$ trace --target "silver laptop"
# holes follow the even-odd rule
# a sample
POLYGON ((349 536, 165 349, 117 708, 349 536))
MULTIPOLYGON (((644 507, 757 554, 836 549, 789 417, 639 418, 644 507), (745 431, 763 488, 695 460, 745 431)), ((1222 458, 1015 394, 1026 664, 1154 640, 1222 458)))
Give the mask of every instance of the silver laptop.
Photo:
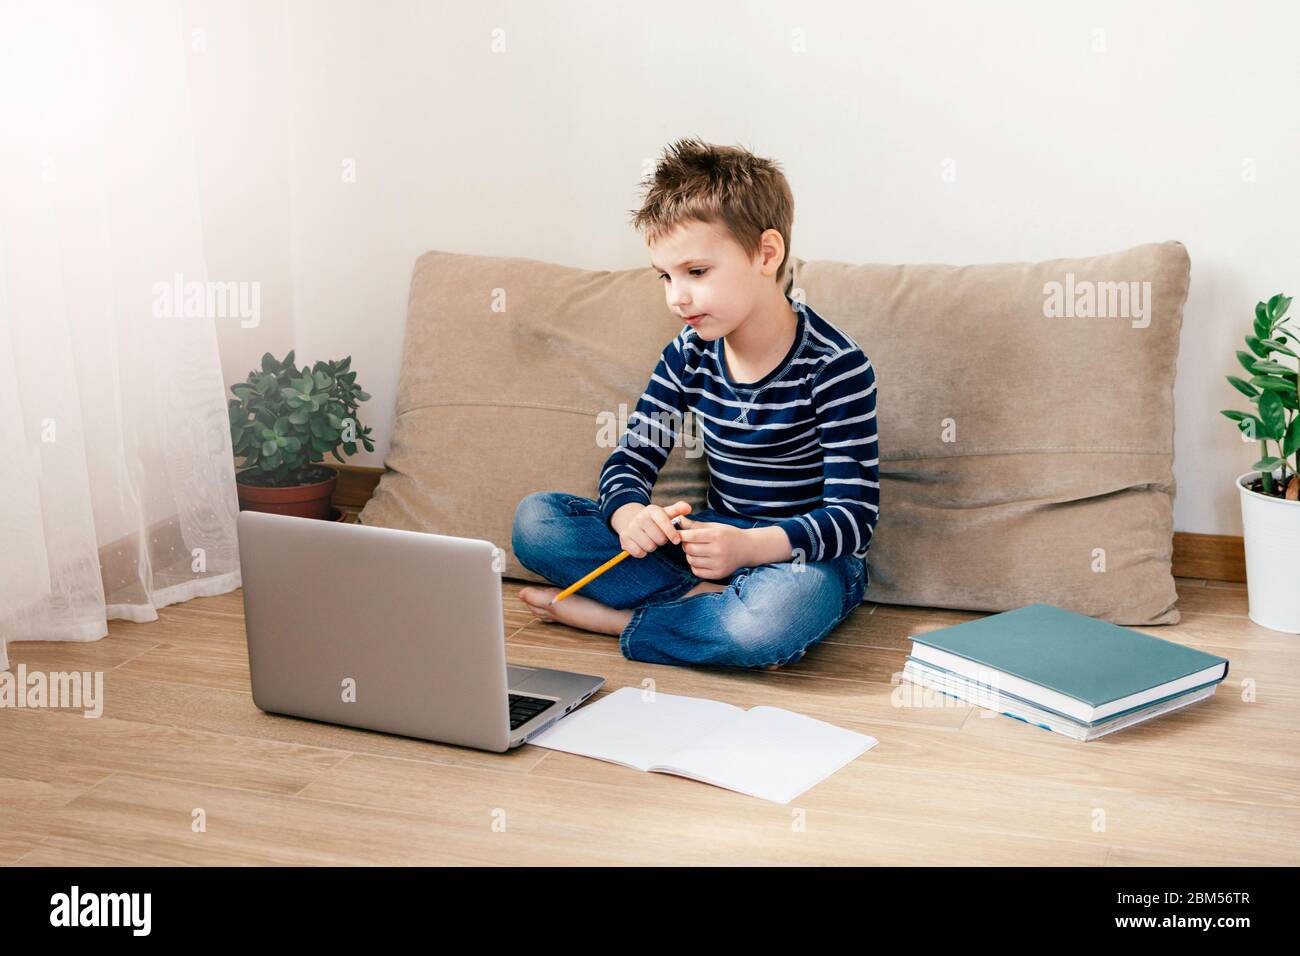
POLYGON ((253 701, 265 711, 499 752, 517 747, 577 707, 605 683, 603 677, 507 664, 501 587, 504 553, 487 541, 245 511, 237 519, 253 701))

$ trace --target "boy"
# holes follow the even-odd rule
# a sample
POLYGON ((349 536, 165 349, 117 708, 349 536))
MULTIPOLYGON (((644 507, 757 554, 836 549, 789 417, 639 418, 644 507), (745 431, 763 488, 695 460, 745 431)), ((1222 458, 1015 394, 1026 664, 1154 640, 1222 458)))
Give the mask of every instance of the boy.
POLYGON ((668 308, 686 324, 664 350, 618 445, 601 469, 598 501, 558 492, 538 492, 525 497, 516 511, 512 544, 520 563, 564 588, 624 548, 628 558, 558 604, 549 604, 559 588, 525 587, 519 594, 537 617, 619 637, 621 651, 630 659, 669 664, 703 664, 774 669, 798 659, 863 601, 868 580, 866 558, 879 510, 875 369, 856 341, 784 292, 793 209, 791 189, 777 164, 743 150, 684 139, 670 146, 652 174, 633 225, 644 233, 668 308), (695 514, 685 500, 664 507, 650 502, 651 490, 690 409, 703 434, 710 476, 706 508, 695 514))

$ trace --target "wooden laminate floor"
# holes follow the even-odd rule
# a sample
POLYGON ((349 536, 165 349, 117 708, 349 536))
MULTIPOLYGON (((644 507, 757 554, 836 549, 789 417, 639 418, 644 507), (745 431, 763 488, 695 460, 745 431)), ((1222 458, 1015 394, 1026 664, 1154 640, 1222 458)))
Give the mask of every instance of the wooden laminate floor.
POLYGON ((1300 788, 1295 729, 1300 720, 1300 638, 1256 626, 1247 619, 1244 585, 1179 579, 1181 624, 1144 631, 1230 658, 1230 674, 1213 699, 1087 744, 931 695, 917 702, 898 679, 911 634, 982 615, 866 604, 798 664, 774 673, 648 665, 623 659, 614 639, 536 621, 517 597, 521 582, 504 583, 508 647, 511 662, 604 674, 604 693, 652 679, 661 692, 788 708, 878 737, 879 745, 786 807, 684 779, 529 746, 498 755, 264 714, 250 700, 240 592, 166 608, 153 624, 111 623, 110 635, 97 643, 11 643, 11 669, 105 672, 104 716, 87 720, 78 710, 0 710, 0 861, 6 864, 939 864, 1080 865, 1296 864, 1300 855, 1300 788))

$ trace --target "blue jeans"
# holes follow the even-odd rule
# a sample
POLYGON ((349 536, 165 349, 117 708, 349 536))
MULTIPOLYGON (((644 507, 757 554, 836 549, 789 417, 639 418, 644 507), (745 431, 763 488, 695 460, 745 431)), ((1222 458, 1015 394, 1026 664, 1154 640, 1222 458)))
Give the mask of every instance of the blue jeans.
MULTIPOLYGON (((825 637, 864 600, 868 574, 865 560, 847 554, 833 560, 802 563, 781 562, 739 568, 730 575, 725 590, 682 597, 703 580, 692 573, 681 546, 668 541, 640 559, 630 556, 576 592, 613 608, 635 610, 619 638, 620 649, 627 659, 660 664, 715 665, 748 668, 787 664, 808 647, 825 637)), ((520 564, 557 586, 567 587, 623 550, 618 535, 607 525, 595 500, 562 492, 535 492, 522 498, 513 520, 512 548, 520 564)), ((736 518, 707 508, 689 515, 694 520, 726 523, 743 529, 769 525, 775 521, 736 518)))

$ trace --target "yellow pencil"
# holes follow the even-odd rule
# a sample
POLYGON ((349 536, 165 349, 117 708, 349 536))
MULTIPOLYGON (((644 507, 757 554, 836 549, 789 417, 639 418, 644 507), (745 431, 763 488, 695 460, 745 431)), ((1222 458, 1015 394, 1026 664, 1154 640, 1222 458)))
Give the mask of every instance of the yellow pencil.
MULTIPOLYGON (((623 549, 620 553, 557 594, 550 603, 554 604, 566 598, 629 556, 629 552, 623 549)), ((678 527, 678 516, 672 519, 673 527, 678 527)))

